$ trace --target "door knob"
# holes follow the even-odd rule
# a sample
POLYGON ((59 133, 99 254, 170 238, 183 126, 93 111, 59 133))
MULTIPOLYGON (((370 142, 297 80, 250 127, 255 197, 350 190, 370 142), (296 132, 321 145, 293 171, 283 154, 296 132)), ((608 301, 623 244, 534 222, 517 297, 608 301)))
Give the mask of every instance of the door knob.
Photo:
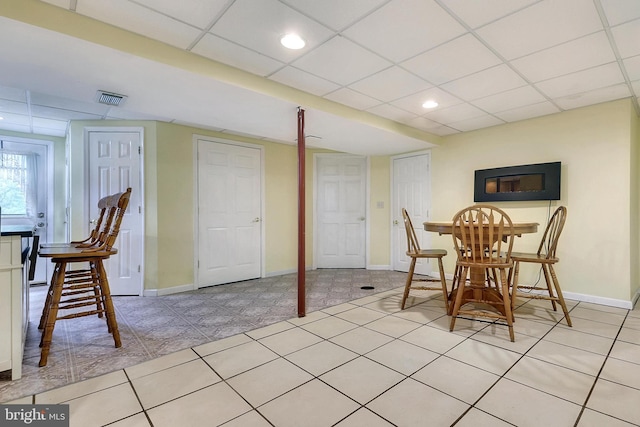
POLYGON ((40 212, 37 214, 38 218, 44 218, 45 215, 44 212, 40 212))
POLYGON ((364 221, 365 219, 365 217, 360 217, 358 218, 360 221, 364 221))
POLYGON ((257 217, 252 221, 255 222, 260 222, 260 218, 258 217, 257 217))
POLYGON ((393 224, 396 225, 400 224, 399 223, 398 220, 394 220, 393 224))

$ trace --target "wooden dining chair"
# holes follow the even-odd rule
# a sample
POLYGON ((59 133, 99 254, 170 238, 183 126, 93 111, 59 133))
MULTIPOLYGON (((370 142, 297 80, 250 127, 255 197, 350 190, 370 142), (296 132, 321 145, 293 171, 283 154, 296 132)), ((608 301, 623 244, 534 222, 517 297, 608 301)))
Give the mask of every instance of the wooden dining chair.
POLYGON ((571 319, 553 266, 560 261, 556 254, 559 239, 565 223, 567 214, 567 209, 563 206, 559 206, 555 211, 548 223, 536 253, 526 253, 516 252, 512 253, 512 258, 514 263, 512 287, 512 307, 515 307, 516 297, 535 299, 550 300, 554 311, 558 311, 556 303, 559 303, 564 313, 568 326, 572 326, 571 319), (539 264, 542 270, 545 279, 546 287, 546 293, 531 292, 541 290, 535 286, 518 284, 520 263, 526 263, 539 264))
POLYGON ((56 321, 92 315, 105 316, 109 333, 112 334, 116 348, 121 347, 121 342, 113 305, 104 261, 118 252, 114 247, 120 229, 121 223, 129 202, 131 191, 131 187, 126 192, 115 194, 107 200, 108 215, 104 222, 110 224, 108 231, 103 227, 99 237, 100 243, 85 247, 78 245, 71 247, 49 247, 40 249, 40 256, 50 258, 55 265, 48 294, 44 305, 39 327, 43 330, 40 345, 42 349, 39 366, 46 365, 56 321), (67 268, 76 263, 88 264, 88 268, 82 268, 78 270, 71 270, 67 268), (63 310, 70 314, 58 314, 63 310))
POLYGON ((410 265, 406 281, 401 307, 404 311, 407 298, 411 290, 442 290, 444 301, 447 312, 449 311, 449 296, 442 261, 443 257, 447 255, 447 251, 443 249, 421 249, 420 245, 409 215, 405 208, 402 208, 402 212, 407 239, 407 248, 406 255, 411 258, 410 265), (414 278, 414 273, 416 265, 418 259, 436 259, 438 263, 439 279, 428 277, 414 278), (418 282, 440 282, 440 286, 414 286, 411 284, 418 282))
POLYGON ((513 223, 507 214, 495 206, 480 204, 464 208, 453 216, 452 235, 457 258, 456 267, 458 288, 452 292, 453 307, 451 311, 450 331, 454 330, 457 316, 471 316, 505 320, 509 330, 510 341, 514 341, 512 304, 509 294, 508 272, 513 266, 511 255, 514 237, 513 223), (494 280, 487 280, 491 276, 494 280))

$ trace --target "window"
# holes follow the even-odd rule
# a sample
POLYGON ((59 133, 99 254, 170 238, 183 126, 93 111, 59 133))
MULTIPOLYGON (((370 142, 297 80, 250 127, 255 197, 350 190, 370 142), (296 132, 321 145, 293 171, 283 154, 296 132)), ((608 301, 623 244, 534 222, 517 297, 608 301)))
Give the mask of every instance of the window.
POLYGON ((6 151, 0 151, 0 206, 2 209, 2 215, 27 216, 30 210, 28 206, 29 194, 35 187, 29 178, 29 163, 34 164, 29 161, 29 156, 33 157, 33 154, 21 153, 6 151))

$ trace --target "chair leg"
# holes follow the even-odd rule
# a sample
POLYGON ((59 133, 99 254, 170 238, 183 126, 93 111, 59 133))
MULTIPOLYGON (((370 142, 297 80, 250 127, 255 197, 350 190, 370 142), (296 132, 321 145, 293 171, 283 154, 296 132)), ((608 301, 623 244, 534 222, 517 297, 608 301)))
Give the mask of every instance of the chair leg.
POLYGON ((442 287, 443 295, 446 311, 448 314, 449 310, 449 298, 446 281, 443 265, 442 260, 442 258, 438 258, 438 263, 439 271, 442 287))
POLYGON ((414 257, 411 258, 410 266, 407 277, 401 307, 402 310, 406 309, 405 308, 405 304, 408 297, 411 286, 413 280, 413 276, 417 259, 414 257))
POLYGON ((453 297, 455 294, 456 289, 459 287, 459 278, 460 270, 459 266, 456 265, 454 272, 452 283, 452 288, 450 294, 449 292, 448 305, 447 314, 450 315, 452 314, 453 306, 454 304, 453 297))
POLYGON ((65 278, 66 262, 58 262, 54 271, 54 275, 55 279, 52 280, 51 300, 46 315, 46 319, 43 333, 41 339, 41 355, 39 365, 41 367, 47 365, 47 360, 51 345, 53 332, 57 316, 59 302, 60 300, 65 278))
MULTIPOLYGON (((450 325, 450 333, 454 330, 455 325, 456 317, 460 308, 463 296, 465 289, 465 284, 467 275, 469 271, 469 267, 465 266, 461 270, 460 276, 458 281, 458 285, 456 295, 455 302, 452 309, 450 325)), ((460 266, 455 269, 460 270, 460 266)))
POLYGON ((117 348, 121 347, 121 342, 118 328, 115 313, 115 311, 111 297, 106 271, 104 267, 102 259, 100 259, 96 262, 99 278, 101 296, 103 296, 103 302, 106 313, 108 327, 113 336, 115 347, 117 348))
POLYGON ((509 333, 511 342, 515 341, 513 324, 513 320, 512 303, 509 297, 509 283, 507 277, 506 270, 500 267, 500 276, 505 314, 506 319, 509 329, 509 333))
POLYGON ((512 288, 511 295, 511 308, 513 312, 515 310, 515 306, 517 295, 518 284, 519 272, 519 266, 520 266, 518 261, 515 261, 513 269, 509 271, 508 283, 510 283, 512 288), (513 278, 512 276, 513 271, 513 278))
POLYGON ((551 286, 551 281, 549 275, 548 269, 546 264, 542 264, 542 268, 548 293, 551 300, 552 306, 554 311, 557 311, 557 307, 553 290, 551 286))
POLYGON ((572 323, 569 314, 559 283, 553 265, 549 264, 548 268, 553 281, 554 286, 556 290, 558 300, 563 310, 568 326, 572 327, 572 323))

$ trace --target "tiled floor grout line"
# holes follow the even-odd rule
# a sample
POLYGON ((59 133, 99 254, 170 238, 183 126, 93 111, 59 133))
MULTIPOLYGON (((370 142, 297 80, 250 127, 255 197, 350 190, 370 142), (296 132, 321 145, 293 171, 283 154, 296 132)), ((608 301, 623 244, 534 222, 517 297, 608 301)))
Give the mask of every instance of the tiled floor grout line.
MULTIPOLYGON (((629 315, 629 311, 627 311, 623 320, 614 339, 604 360, 597 374, 584 402, 575 422, 574 427, 577 427, 592 394, 603 370, 617 341, 620 334, 629 315)), ((578 306, 579 304, 575 305, 578 306)))

